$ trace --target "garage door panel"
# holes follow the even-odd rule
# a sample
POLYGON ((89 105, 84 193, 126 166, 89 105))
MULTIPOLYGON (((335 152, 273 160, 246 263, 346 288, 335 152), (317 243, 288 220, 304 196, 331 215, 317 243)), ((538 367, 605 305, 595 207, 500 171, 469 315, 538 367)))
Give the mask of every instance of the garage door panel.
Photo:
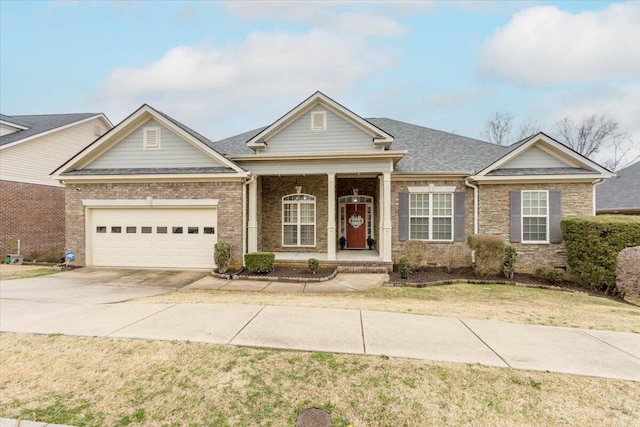
POLYGON ((87 261, 89 265, 104 266, 145 267, 214 268, 213 253, 217 238, 217 212, 215 208, 206 208, 96 208, 89 211, 89 219, 88 242, 90 257, 87 261), (205 228, 216 231, 212 234, 205 234, 205 228), (174 228, 182 228, 182 233, 174 233, 174 228), (120 233, 115 232, 114 227, 120 227, 120 233), (189 233, 190 226, 197 233, 189 233), (129 226, 133 232, 127 232, 129 226))

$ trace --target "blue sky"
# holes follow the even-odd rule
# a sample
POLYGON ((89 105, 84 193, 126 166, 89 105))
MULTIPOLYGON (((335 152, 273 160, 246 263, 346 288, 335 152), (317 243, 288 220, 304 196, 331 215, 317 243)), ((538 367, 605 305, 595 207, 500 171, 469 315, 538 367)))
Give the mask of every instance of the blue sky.
POLYGON ((115 124, 146 102, 214 140, 269 124, 318 89, 363 117, 387 117, 479 138, 487 119, 496 111, 513 111, 516 124, 531 119, 550 133, 556 120, 568 116, 579 119, 593 112, 613 115, 637 141, 640 135, 640 2, 526 2, 467 2, 463 1, 411 2, 313 2, 59 1, 55 2, 0 0, 0 110, 7 115, 76 112, 104 112, 115 124))

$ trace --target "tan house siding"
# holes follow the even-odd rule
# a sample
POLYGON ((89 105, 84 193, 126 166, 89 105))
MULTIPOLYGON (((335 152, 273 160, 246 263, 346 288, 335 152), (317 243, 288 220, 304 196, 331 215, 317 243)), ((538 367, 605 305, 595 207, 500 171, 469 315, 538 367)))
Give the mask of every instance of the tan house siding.
MULTIPOLYGON (((408 187, 412 186, 427 186, 431 184, 438 186, 456 186, 456 192, 465 192, 465 232, 467 236, 473 233, 473 189, 466 186, 462 180, 458 181, 453 180, 449 181, 391 181, 392 251, 392 256, 394 263, 398 263, 399 259, 406 254, 405 249, 405 242, 399 240, 399 193, 408 192, 408 187)), ((470 250, 465 242, 426 242, 427 249, 423 259, 424 264, 444 266, 459 267, 471 265, 471 259, 470 250)))
POLYGON ((65 233, 64 188, 7 181, 1 180, 0 185, 0 249, 2 256, 16 252, 18 238, 20 241, 22 254, 30 258, 56 258, 60 259, 63 255, 65 233))
POLYGON ((266 176, 261 178, 261 188, 259 192, 261 196, 261 209, 259 213, 259 220, 261 233, 259 240, 259 250, 273 252, 309 252, 314 253, 327 251, 328 196, 328 178, 324 176, 314 176, 284 177, 266 176), (316 247, 282 247, 282 198, 287 195, 296 194, 295 185, 302 185, 302 193, 311 195, 316 197, 316 247))
POLYGON ((63 186, 56 180, 49 178, 49 174, 88 145, 99 136, 94 135, 94 127, 99 126, 104 134, 111 126, 99 117, 86 122, 48 134, 2 149, 0 173, 0 179, 54 186, 63 186))
POLYGON ((509 184, 495 185, 483 184, 479 186, 479 233, 502 236, 503 240, 516 248, 518 253, 516 270, 522 272, 531 272, 538 267, 566 267, 566 255, 563 243, 557 244, 533 244, 509 243, 510 238, 509 221, 509 205, 510 191, 531 190, 560 190, 562 203, 561 212, 563 218, 572 216, 593 215, 593 187, 591 183, 568 183, 566 184, 509 184))
POLYGON ((75 251, 77 263, 82 265, 85 261, 85 209, 81 200, 94 199, 145 199, 150 196, 156 199, 218 199, 217 218, 218 241, 226 241, 232 245, 232 267, 238 267, 242 265, 241 255, 242 247, 242 184, 238 182, 198 183, 181 183, 140 183, 76 184, 66 187, 65 195, 66 209, 66 249, 75 251))

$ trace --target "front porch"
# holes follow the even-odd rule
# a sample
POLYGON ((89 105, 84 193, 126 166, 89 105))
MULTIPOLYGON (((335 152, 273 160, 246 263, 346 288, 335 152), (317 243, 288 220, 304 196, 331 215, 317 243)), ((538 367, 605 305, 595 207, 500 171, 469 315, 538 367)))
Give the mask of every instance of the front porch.
POLYGON ((382 272, 382 270, 391 271, 393 267, 393 263, 384 260, 377 250, 343 250, 337 249, 335 259, 329 259, 328 254, 324 252, 315 253, 311 252, 275 252, 276 263, 283 265, 306 265, 309 258, 314 258, 324 265, 336 266, 339 271, 370 272, 382 272))

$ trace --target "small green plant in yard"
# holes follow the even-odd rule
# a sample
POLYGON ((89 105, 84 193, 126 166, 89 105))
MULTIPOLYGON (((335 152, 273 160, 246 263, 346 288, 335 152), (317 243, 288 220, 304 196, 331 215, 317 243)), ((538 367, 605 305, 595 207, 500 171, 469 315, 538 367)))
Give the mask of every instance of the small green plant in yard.
POLYGON ((402 279, 407 279, 409 275, 412 271, 412 268, 411 263, 408 257, 404 256, 400 258, 398 266, 398 270, 402 279))
POLYGON ((274 268, 275 262, 275 254, 271 252, 254 252, 245 254, 244 259, 246 268, 251 272, 258 273, 267 273, 271 272, 274 268))
POLYGON ((309 271, 313 274, 317 274, 316 273, 319 267, 319 262, 318 260, 314 258, 310 258, 308 261, 308 267, 309 271))
POLYGON ((534 272, 534 277, 548 281, 550 283, 555 284, 560 283, 563 279, 565 274, 564 270, 560 269, 543 267, 538 267, 534 272))
POLYGON ((220 241, 215 244, 214 256, 214 260, 219 272, 224 273, 227 271, 231 257, 232 245, 226 242, 220 241))
POLYGON ((515 270, 515 266, 517 254, 516 248, 510 245, 506 245, 505 248, 505 256, 503 266, 503 272, 506 278, 513 279, 515 270))

